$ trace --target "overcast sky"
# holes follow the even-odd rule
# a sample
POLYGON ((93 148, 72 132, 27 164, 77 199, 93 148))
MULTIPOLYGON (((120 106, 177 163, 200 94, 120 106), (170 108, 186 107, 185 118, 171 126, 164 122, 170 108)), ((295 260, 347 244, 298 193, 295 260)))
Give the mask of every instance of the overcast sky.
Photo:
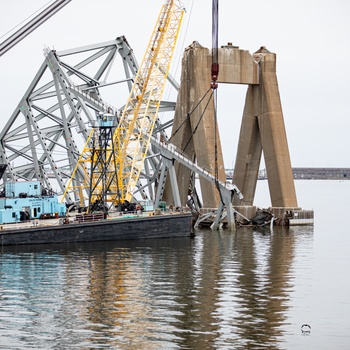
MULTIPOLYGON (((296 0, 292 1, 274 0, 254 0, 246 1, 220 0, 219 5, 219 46, 230 42, 253 53, 263 46, 277 54, 277 74, 291 158, 293 167, 350 167, 349 157, 350 141, 350 70, 348 62, 350 57, 350 0, 296 0)), ((1 108, 0 129, 6 123, 43 61, 43 47, 61 50, 110 40, 124 34, 140 63, 162 4, 164 0, 131 0, 127 1, 109 0, 72 0, 69 4, 15 47, 0 58, 0 104, 1 108)), ((232 167, 235 160, 238 137, 243 109, 246 86, 220 85, 218 90, 219 104, 218 117, 226 168, 232 167)), ((194 41, 211 48, 211 0, 185 0, 186 15, 173 66, 172 74, 179 76, 180 68, 176 69, 184 48, 194 41)), ((0 38, 46 4, 49 0, 1 0, 0 38)))

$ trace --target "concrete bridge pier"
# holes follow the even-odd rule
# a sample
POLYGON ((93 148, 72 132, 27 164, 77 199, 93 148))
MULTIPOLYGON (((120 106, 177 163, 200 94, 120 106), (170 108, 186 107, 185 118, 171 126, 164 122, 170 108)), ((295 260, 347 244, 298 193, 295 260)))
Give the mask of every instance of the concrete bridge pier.
POLYGON ((291 164, 283 115, 278 86, 276 71, 276 55, 263 48, 253 54, 255 61, 259 63, 259 84, 249 84, 247 92, 238 145, 233 181, 242 192, 244 196, 244 200, 235 199, 234 205, 253 205, 259 168, 262 154, 263 154, 265 163, 272 207, 298 208, 291 164))
MULTIPOLYGON (((248 85, 237 151, 236 163, 234 169, 233 183, 238 187, 244 196, 242 200, 235 198, 233 203, 236 208, 255 208, 253 204, 261 159, 264 156, 270 194, 272 212, 281 213, 281 208, 288 210, 301 210, 298 207, 283 115, 276 73, 276 54, 269 52, 264 46, 252 55, 246 51, 229 44, 218 49, 220 70, 218 83, 243 84, 248 85)), ((184 152, 199 165, 208 169, 213 175, 215 162, 218 164, 219 178, 222 182, 226 180, 219 134, 214 135, 214 103, 210 96, 210 81, 211 51, 195 42, 186 49, 183 57, 182 66, 181 84, 178 96, 171 142, 184 152), (215 139, 217 143, 217 157, 215 160, 215 139)), ((204 208, 218 208, 220 201, 218 192, 214 185, 202 180, 200 181, 204 208)), ((190 180, 190 171, 182 166, 176 166, 176 170, 182 204, 186 204, 190 180)), ((169 204, 171 200, 170 186, 166 186, 164 197, 169 204)), ((235 128, 236 124, 225 126, 235 128)))

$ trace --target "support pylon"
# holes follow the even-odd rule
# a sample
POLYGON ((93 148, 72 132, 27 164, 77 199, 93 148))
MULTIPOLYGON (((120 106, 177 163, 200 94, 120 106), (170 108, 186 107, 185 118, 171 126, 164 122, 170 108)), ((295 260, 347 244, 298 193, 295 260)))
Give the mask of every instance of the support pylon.
MULTIPOLYGON (((247 51, 229 44, 219 49, 219 61, 221 74, 219 83, 244 84, 248 86, 238 147, 233 182, 243 194, 243 199, 234 198, 234 206, 249 206, 253 205, 262 153, 264 156, 267 173, 272 207, 297 208, 297 202, 285 128, 276 74, 276 54, 270 52, 263 47, 252 55, 247 51)), ((210 78, 210 51, 197 43, 193 43, 185 52, 183 59, 183 68, 177 104, 173 130, 182 125, 181 131, 172 137, 172 142, 200 165, 208 168, 214 175, 214 124, 213 101, 210 101, 200 123, 198 122, 204 107, 200 107, 193 115, 189 115, 204 94, 209 84, 210 78)), ((211 184, 205 185, 201 184, 204 207, 214 207, 219 205, 219 201, 216 188, 211 184)), ((189 170, 179 166, 177 170, 181 198, 187 198, 190 176, 189 170)), ((219 153, 218 165, 220 177, 225 169, 220 144, 220 138, 218 134, 217 138, 219 153)), ((165 193, 167 202, 172 197, 168 189, 165 193)), ((226 127, 236 128, 234 124, 226 127)), ((205 99, 202 104, 208 103, 205 99)))
POLYGON ((291 164, 283 115, 278 86, 276 71, 276 55, 270 52, 264 46, 253 55, 260 66, 259 85, 249 85, 246 97, 239 140, 233 180, 245 197, 241 200, 236 199, 234 204, 248 206, 253 204, 259 169, 262 154, 263 154, 266 168, 272 207, 294 208, 298 207, 291 164))

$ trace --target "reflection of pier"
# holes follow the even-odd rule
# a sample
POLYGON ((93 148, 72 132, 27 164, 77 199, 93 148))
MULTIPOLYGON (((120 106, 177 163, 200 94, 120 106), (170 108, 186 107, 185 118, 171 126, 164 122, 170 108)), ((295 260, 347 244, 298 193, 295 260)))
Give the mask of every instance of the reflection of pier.
MULTIPOLYGON (((293 286, 295 266, 300 262, 296 254, 312 243, 312 228, 300 231, 291 228, 277 227, 272 234, 265 230, 253 232, 244 228, 238 234, 202 231, 193 239, 176 239, 112 242, 72 245, 55 245, 49 251, 40 246, 9 246, 3 248, 3 253, 19 256, 29 256, 30 264, 17 266, 16 270, 24 286, 29 286, 29 295, 23 295, 23 306, 35 292, 35 300, 39 305, 41 300, 50 318, 41 317, 30 325, 32 333, 45 331, 60 334, 62 327, 68 335, 74 333, 74 337, 65 336, 59 339, 62 348, 99 348, 103 347, 123 349, 218 349, 227 348, 228 344, 235 344, 235 349, 265 348, 273 350, 283 348, 282 342, 286 339, 291 319, 290 305, 294 305, 293 299, 298 288, 293 286), (38 281, 39 286, 33 289, 32 281, 38 281)), ((14 269, 6 270, 6 263, 1 271, 7 275, 8 290, 18 288, 19 279, 12 278, 14 269)), ((31 312, 21 317, 33 317, 31 312)))

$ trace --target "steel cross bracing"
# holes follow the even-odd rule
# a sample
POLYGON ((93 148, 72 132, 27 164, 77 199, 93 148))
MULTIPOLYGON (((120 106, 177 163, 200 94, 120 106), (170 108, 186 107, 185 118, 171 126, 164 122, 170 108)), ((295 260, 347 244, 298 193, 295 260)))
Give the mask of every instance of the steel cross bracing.
MULTIPOLYGON (((124 79, 129 85, 125 94, 127 94, 138 69, 138 64, 126 39, 122 36, 115 40, 58 52, 50 50, 45 50, 45 59, 21 100, 0 134, 0 163, 7 165, 3 178, 4 182, 10 180, 39 180, 44 188, 63 194, 66 190, 66 184, 76 165, 83 145, 87 141, 92 123, 96 118, 96 114, 100 112, 111 112, 117 115, 123 110, 123 106, 116 108, 102 99, 101 94, 103 88, 116 82, 106 82, 110 75, 117 56, 120 56, 124 67, 124 79)), ((77 187, 86 180, 89 175, 89 169, 83 163, 77 170, 73 182, 77 187)), ((160 167, 158 157, 151 157, 144 168, 150 172, 145 174, 152 182, 155 176, 154 171, 160 167)), ((67 203, 76 203, 80 201, 81 191, 66 192, 65 199, 67 203)), ((161 111, 175 110, 175 102, 162 102, 160 106, 161 111)), ((163 127, 157 119, 156 128, 164 134, 163 127)))

